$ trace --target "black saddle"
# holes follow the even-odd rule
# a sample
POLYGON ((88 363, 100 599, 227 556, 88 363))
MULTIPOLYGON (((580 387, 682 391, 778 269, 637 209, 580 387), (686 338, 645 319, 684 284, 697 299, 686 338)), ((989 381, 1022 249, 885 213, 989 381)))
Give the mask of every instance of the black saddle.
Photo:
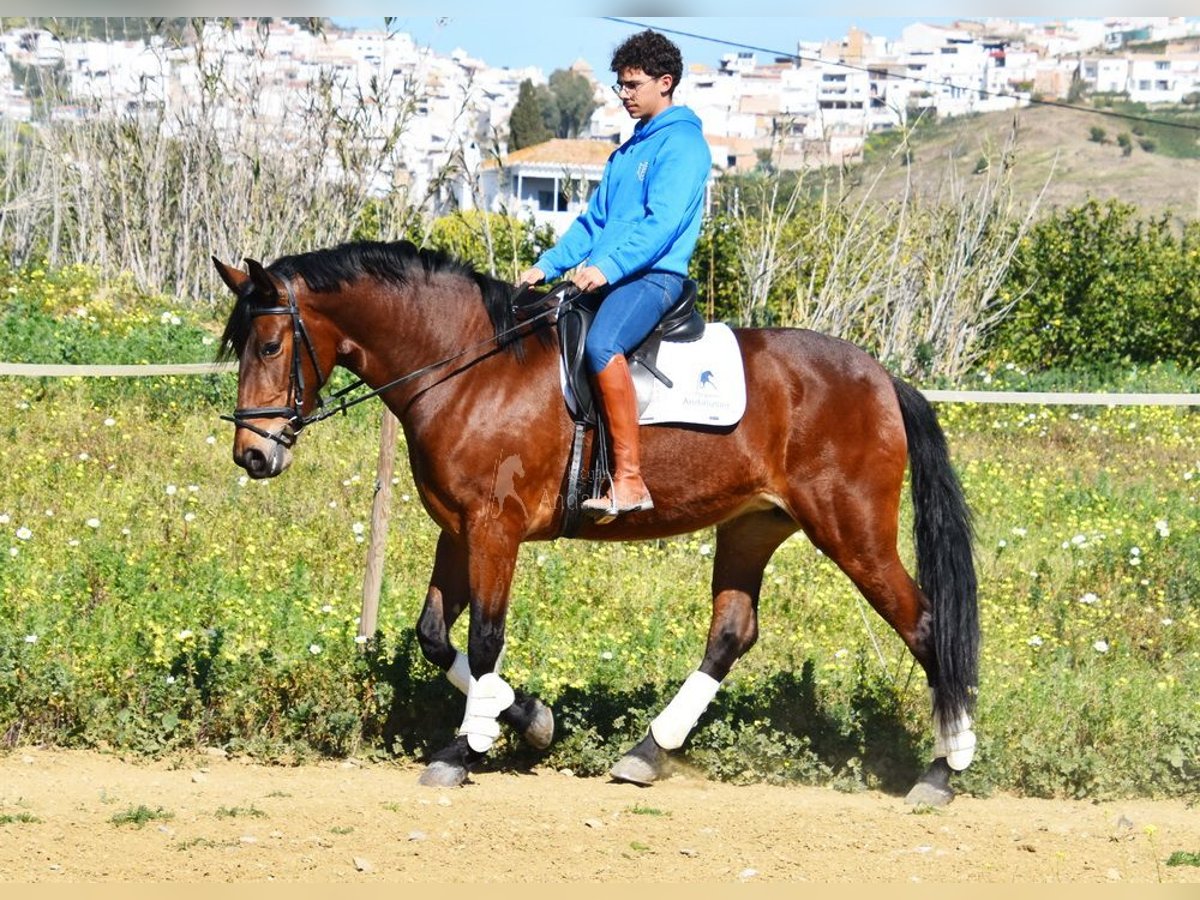
MULTIPOLYGON (((629 367, 637 390, 640 410, 648 403, 650 380, 656 378, 669 387, 673 386, 669 378, 657 369, 656 363, 659 347, 663 341, 685 343, 701 339, 705 330, 705 321, 696 306, 698 288, 694 280, 686 279, 680 298, 667 312, 643 342, 628 355, 629 367)), ((564 304, 557 323, 561 351, 568 385, 576 401, 575 421, 590 424, 596 423, 595 405, 584 357, 584 349, 587 334, 604 295, 583 294, 564 304)))

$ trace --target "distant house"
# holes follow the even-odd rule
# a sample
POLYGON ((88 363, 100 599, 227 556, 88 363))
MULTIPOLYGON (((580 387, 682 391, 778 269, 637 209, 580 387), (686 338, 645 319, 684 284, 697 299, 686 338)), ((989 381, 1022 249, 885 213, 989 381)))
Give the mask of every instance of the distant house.
POLYGON ((553 139, 546 142, 514 151, 498 159, 488 159, 480 166, 478 202, 462 204, 520 215, 531 215, 539 225, 549 224, 558 235, 585 209, 592 192, 598 187, 606 162, 617 146, 607 141, 568 139, 553 139))

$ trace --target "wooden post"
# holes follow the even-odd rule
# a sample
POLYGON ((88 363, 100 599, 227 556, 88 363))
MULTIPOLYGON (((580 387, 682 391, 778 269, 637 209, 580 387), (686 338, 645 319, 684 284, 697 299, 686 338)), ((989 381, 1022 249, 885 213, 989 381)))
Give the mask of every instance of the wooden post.
POLYGON ((378 607, 384 565, 395 462, 395 451, 398 420, 386 407, 383 412, 380 441, 380 447, 372 509, 371 526, 363 588, 362 605, 358 635, 369 639, 373 638, 377 627, 378 607))

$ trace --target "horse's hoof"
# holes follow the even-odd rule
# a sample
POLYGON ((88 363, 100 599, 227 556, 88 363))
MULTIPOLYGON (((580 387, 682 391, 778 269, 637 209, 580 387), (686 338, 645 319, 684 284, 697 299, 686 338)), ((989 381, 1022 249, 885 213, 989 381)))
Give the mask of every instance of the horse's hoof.
POLYGON ((454 763, 439 761, 434 761, 427 766, 420 776, 418 782, 421 786, 430 787, 459 787, 466 781, 468 774, 466 767, 454 763))
POLYGON ((527 744, 537 750, 544 750, 549 747, 553 740, 555 727, 554 717, 551 709, 540 701, 535 700, 532 720, 523 732, 523 737, 527 744))
POLYGON ((933 761, 928 769, 907 795, 905 801, 910 806, 942 807, 950 803, 954 798, 955 794, 949 783, 951 770, 943 757, 933 761))
POLYGON ((665 777, 668 771, 669 759, 667 752, 656 743, 652 735, 648 734, 643 740, 619 760, 610 770, 610 777, 617 781, 647 786, 665 777))

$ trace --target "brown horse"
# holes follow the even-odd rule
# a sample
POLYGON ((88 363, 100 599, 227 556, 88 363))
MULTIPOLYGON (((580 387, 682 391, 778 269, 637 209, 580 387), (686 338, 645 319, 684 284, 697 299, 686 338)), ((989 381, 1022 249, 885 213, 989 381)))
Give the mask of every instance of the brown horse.
MULTIPOLYGON (((330 413, 319 393, 333 366, 345 367, 381 396, 403 425, 417 491, 441 533, 417 633, 423 652, 467 695, 466 714, 455 741, 434 756, 421 778, 424 784, 459 785, 490 746, 504 720, 540 748, 550 742, 554 722, 545 704, 509 687, 496 671, 504 643, 510 584, 520 543, 558 538, 569 501, 563 499, 573 427, 559 385, 557 340, 546 320, 518 323, 511 287, 446 256, 400 243, 355 243, 278 259, 268 269, 249 259, 247 273, 213 260, 237 300, 224 331, 222 351, 240 360, 233 460, 255 478, 275 477, 287 469, 300 428, 330 413), (467 654, 450 644, 449 630, 462 611, 470 610, 467 654)), ((738 425, 724 428, 653 426, 642 428, 642 464, 656 506, 606 524, 584 523, 577 536, 592 540, 656 539, 716 525, 712 617, 704 658, 642 740, 613 767, 613 778, 645 784, 659 778, 735 662, 755 643, 763 570, 776 548, 798 529, 842 569, 921 663, 932 690, 935 759, 908 796, 912 802, 945 803, 951 799, 950 774, 969 765, 975 744, 969 716, 976 684, 978 627, 970 516, 933 409, 917 390, 892 377, 865 352, 843 341, 801 329, 748 329, 736 331, 746 369, 748 408, 738 425), (897 556, 898 519, 905 465, 911 464, 919 587, 897 556)))

